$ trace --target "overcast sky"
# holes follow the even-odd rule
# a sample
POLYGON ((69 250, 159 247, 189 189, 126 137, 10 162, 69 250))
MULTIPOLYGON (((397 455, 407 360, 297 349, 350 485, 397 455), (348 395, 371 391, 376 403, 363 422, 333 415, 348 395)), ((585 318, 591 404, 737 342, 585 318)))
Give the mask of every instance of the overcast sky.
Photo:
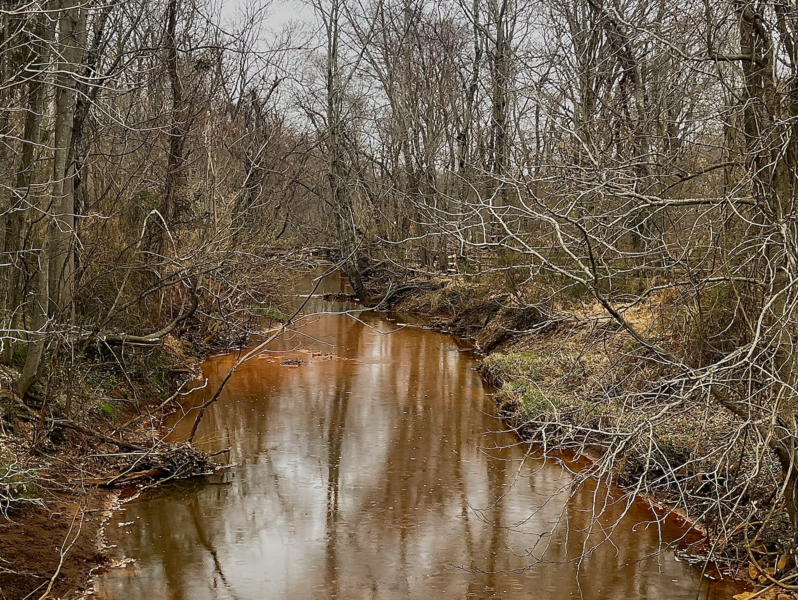
POLYGON ((274 0, 270 2, 262 0, 221 0, 221 11, 224 17, 232 19, 241 14, 243 7, 248 4, 258 6, 267 5, 267 26, 272 30, 279 31, 286 25, 293 21, 306 22, 313 20, 313 11, 308 2, 296 0, 274 0))

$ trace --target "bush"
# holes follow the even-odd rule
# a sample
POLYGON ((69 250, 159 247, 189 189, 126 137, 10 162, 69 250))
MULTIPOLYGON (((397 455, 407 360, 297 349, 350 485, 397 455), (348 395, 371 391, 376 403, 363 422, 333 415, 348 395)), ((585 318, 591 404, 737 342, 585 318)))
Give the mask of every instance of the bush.
POLYGON ((109 394, 117 387, 118 383, 116 375, 104 369, 93 369, 85 378, 82 385, 83 392, 89 397, 109 394))
POLYGON ((158 347, 136 355, 133 360, 132 376, 134 380, 148 384, 160 390, 169 386, 169 369, 172 363, 172 359, 163 348, 158 347))

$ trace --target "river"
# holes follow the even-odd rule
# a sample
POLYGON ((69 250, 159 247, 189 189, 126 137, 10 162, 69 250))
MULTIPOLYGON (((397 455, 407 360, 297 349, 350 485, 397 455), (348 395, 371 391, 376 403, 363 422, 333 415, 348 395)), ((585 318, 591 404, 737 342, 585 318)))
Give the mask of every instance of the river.
MULTIPOLYGON (((95 593, 104 600, 419 599, 503 598, 508 600, 583 597, 587 599, 725 599, 740 590, 730 582, 711 582, 660 545, 685 533, 672 519, 657 524, 645 504, 634 503, 607 539, 599 530, 615 521, 625 506, 611 505, 596 524, 591 508, 604 494, 589 485, 571 495, 571 475, 558 460, 526 456, 527 449, 492 416, 493 404, 476 370, 478 363, 468 344, 451 336, 374 313, 358 313, 357 319, 341 314, 306 319, 299 330, 275 341, 270 352, 241 366, 201 423, 196 441, 210 452, 229 448, 234 467, 210 479, 175 483, 144 495, 114 514, 106 529, 112 558, 134 560, 95 577, 95 593)), ((196 407, 209 397, 236 359, 235 354, 211 358, 202 366, 210 384, 184 399, 184 411, 171 418, 172 439, 186 439, 196 407)), ((337 274, 325 280, 319 292, 347 292, 345 280, 337 274)), ((313 300, 306 311, 355 308, 313 300)))

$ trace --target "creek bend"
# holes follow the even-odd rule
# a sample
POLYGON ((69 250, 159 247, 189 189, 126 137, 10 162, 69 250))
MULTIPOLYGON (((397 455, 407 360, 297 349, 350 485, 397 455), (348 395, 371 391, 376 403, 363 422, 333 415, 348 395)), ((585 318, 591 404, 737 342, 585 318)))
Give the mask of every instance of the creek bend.
MULTIPOLYGON (((633 505, 605 544, 596 532, 585 541, 595 495, 588 485, 568 500, 569 473, 554 460, 524 459, 525 448, 496 419, 468 345, 448 335, 413 326, 403 328, 381 315, 363 312, 360 323, 345 315, 326 315, 309 321, 297 332, 275 341, 270 352, 239 367, 217 402, 208 409, 197 433, 197 446, 215 452, 229 447, 235 467, 212 479, 172 484, 130 503, 112 516, 106 528, 112 558, 133 558, 126 567, 113 568, 95 578, 96 596, 105 600, 317 599, 548 598, 587 598, 728 599, 740 589, 730 582, 710 582, 696 569, 676 560, 670 550, 643 561, 660 547, 659 539, 674 540, 684 533, 674 522, 652 523, 652 514, 642 503, 633 505), (592 548, 585 561, 575 561, 585 548, 592 548), (535 565, 545 547, 544 562, 535 565)), ((186 417, 175 426, 173 440, 188 437, 195 407, 210 397, 237 357, 228 354, 210 359, 202 366, 210 384, 183 400, 186 417)), ((325 280, 319 293, 346 292, 345 281, 336 275, 325 280)), ((348 308, 312 300, 308 312, 348 308)), ((599 522, 611 524, 623 508, 611 506, 599 522)))

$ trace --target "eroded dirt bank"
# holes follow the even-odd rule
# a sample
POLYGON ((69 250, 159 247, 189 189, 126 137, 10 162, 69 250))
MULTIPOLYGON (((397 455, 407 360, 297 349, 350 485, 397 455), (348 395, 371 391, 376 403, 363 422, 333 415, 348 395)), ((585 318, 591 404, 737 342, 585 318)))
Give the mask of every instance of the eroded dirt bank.
POLYGON ((53 417, 42 418, 35 392, 24 403, 10 391, 15 368, 5 368, 0 375, 0 511, 0 598, 77 598, 86 588, 90 571, 105 563, 99 535, 104 518, 120 493, 130 494, 133 486, 157 485, 159 480, 186 476, 213 468, 207 457, 184 446, 164 444, 161 421, 172 409, 180 391, 200 384, 198 365, 201 359, 191 353, 188 344, 169 338, 163 348, 152 349, 132 361, 132 379, 108 369, 96 368, 97 357, 78 364, 76 377, 81 378, 80 397, 71 397, 60 391, 47 391, 53 417))

